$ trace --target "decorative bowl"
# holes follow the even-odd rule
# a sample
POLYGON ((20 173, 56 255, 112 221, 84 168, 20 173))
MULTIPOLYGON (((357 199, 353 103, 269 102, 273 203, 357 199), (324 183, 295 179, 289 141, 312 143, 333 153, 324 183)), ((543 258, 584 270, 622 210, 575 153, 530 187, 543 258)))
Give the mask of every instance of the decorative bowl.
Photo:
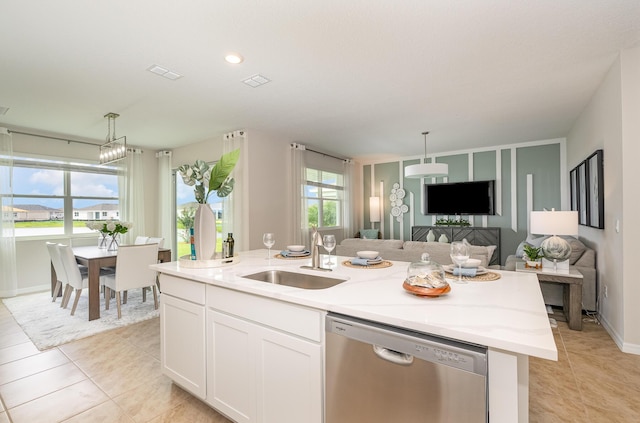
POLYGON ((301 252, 305 250, 305 245, 288 245, 287 248, 288 251, 293 252, 301 252))
POLYGON ((368 259, 374 259, 378 257, 379 256, 379 252, 377 251, 359 251, 358 250, 357 255, 359 258, 368 259))
POLYGON ((462 265, 463 268, 475 268, 481 265, 481 260, 479 259, 474 259, 470 258, 463 264, 462 265))

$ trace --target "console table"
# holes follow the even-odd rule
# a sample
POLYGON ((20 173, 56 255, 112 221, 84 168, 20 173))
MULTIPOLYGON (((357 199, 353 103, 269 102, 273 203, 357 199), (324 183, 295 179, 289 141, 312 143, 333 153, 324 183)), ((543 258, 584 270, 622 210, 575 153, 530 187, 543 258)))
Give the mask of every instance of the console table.
POLYGON ((436 241, 443 234, 447 236, 449 242, 456 241, 461 241, 466 238, 469 243, 473 245, 485 246, 494 245, 496 249, 490 261, 490 265, 501 265, 500 238, 500 227, 482 227, 460 226, 413 226, 411 237, 412 241, 421 241, 426 242, 429 231, 433 231, 436 241))
POLYGON ((582 290, 583 276, 581 272, 573 268, 567 270, 555 272, 551 270, 543 269, 537 269, 526 267, 526 263, 520 262, 516 264, 516 272, 527 272, 536 273, 539 282, 544 282, 560 284, 563 286, 563 312, 571 330, 582 330, 582 290))

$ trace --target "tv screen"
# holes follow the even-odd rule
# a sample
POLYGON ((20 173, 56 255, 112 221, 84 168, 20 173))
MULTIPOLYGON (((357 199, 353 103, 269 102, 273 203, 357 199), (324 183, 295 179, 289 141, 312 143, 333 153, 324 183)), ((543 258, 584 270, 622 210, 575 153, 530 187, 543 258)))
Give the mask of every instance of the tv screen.
POLYGON ((455 183, 429 184, 424 184, 424 205, 423 214, 428 215, 459 215, 463 214, 474 215, 494 215, 494 180, 488 181, 476 181, 455 183))

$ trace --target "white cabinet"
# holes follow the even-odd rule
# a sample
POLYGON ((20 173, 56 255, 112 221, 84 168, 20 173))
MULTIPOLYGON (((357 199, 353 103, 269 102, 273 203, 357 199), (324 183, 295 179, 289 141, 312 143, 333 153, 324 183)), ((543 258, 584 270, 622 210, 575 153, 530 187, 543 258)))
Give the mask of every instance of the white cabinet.
POLYGON ((323 312, 234 291, 207 286, 207 402, 237 422, 282 423, 321 423, 323 419, 322 397, 323 387, 323 374, 321 336, 323 329, 323 312), (304 321, 308 325, 299 325, 304 321))
POLYGON ((162 274, 160 274, 160 283, 162 287, 160 320, 161 330, 161 365, 163 373, 185 389, 200 398, 205 399, 206 393, 205 308, 204 303, 205 293, 203 284, 162 274))

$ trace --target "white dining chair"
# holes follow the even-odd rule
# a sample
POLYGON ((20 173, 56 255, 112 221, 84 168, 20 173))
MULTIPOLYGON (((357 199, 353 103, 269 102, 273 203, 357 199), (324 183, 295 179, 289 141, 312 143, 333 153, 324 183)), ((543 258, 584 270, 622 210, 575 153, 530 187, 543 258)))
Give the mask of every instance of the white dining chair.
POLYGON ((71 311, 71 315, 74 316, 82 290, 87 287, 88 279, 87 273, 81 271, 77 263, 73 252, 71 246, 63 244, 57 244, 56 248, 57 248, 61 262, 64 268, 65 276, 66 274, 65 288, 62 300, 61 307, 66 308, 70 299, 71 293, 74 289, 76 294, 71 311))
POLYGON ((164 238, 162 237, 148 237, 147 241, 145 242, 148 244, 158 244, 158 248, 163 248, 164 242, 164 238))
POLYGON ((130 245, 120 246, 117 253, 116 270, 115 274, 105 276, 103 280, 106 292, 105 309, 108 310, 111 295, 111 291, 115 291, 118 315, 121 319, 121 307, 122 303, 126 303, 126 294, 127 290, 139 288, 143 288, 143 301, 144 299, 144 289, 151 286, 154 296, 154 308, 158 309, 158 303, 156 287, 156 271, 150 269, 149 266, 157 263, 158 257, 158 244, 146 244, 142 245, 130 245), (123 294, 123 300, 121 300, 121 291, 123 294))
POLYGON ((144 244, 148 243, 148 241, 149 237, 143 236, 136 236, 134 243, 136 245, 144 244))
POLYGON ((64 267, 60 258, 60 254, 57 247, 57 243, 53 242, 46 242, 47 249, 54 269, 56 274, 57 281, 54 290, 52 298, 52 302, 55 302, 61 290, 63 284, 66 284, 66 275, 64 267))

